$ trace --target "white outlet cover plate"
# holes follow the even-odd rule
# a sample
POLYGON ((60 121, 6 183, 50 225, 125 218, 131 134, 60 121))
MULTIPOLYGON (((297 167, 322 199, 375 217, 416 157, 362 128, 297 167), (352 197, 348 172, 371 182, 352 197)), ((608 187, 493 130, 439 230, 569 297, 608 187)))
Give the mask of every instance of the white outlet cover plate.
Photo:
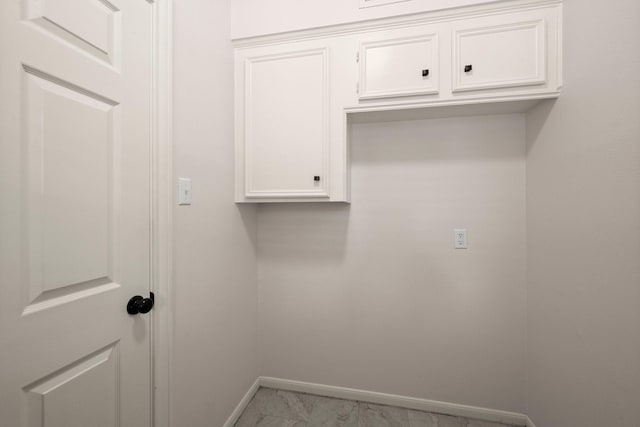
POLYGON ((468 247, 467 234, 467 230, 465 229, 454 229, 454 248, 457 249, 467 249, 468 247))

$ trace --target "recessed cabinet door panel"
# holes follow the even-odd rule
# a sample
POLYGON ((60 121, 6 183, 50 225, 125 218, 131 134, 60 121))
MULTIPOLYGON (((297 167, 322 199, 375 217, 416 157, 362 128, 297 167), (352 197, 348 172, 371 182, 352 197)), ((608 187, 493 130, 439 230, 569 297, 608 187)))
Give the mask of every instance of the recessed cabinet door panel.
POLYGON ((546 68, 545 61, 545 22, 541 20, 459 29, 454 31, 454 48, 453 91, 459 91, 543 84, 547 81, 545 75, 546 68))
POLYGON ((434 94, 438 93, 438 60, 437 35, 431 34, 422 36, 367 42, 362 43, 360 49, 360 86, 359 99, 367 99, 434 94))
POLYGON ((327 64, 327 49, 313 49, 303 51, 249 58, 245 63, 246 81, 245 164, 245 194, 246 198, 328 197, 328 169, 327 165, 329 134, 327 64))

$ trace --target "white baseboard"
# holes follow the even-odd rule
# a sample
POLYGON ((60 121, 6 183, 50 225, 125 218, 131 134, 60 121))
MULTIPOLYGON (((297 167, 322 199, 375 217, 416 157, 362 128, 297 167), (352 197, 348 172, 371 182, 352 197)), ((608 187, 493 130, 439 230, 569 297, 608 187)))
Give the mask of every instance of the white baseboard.
POLYGON ((526 427, 536 427, 532 420, 527 416, 526 419, 526 427))
POLYGON ((236 422, 250 402, 260 385, 260 376, 253 384, 236 407, 232 413, 222 427, 232 427, 236 422))
MULTIPOLYGON (((354 400, 384 405, 395 406, 424 411, 471 418, 522 426, 534 427, 526 415, 517 413, 471 406, 389 394, 332 386, 296 381, 267 377, 260 377, 257 382, 259 386, 318 395, 349 400, 354 400)), ((231 427, 231 425, 225 425, 225 427, 231 427)))

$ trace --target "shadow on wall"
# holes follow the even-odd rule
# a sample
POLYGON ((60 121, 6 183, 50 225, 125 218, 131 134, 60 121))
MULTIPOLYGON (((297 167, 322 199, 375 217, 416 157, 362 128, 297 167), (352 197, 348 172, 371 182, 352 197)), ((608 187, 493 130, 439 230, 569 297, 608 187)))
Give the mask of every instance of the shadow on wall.
POLYGON ((321 264, 338 265, 342 264, 344 256, 350 212, 350 205, 345 203, 280 203, 280 204, 259 205, 260 225, 258 232, 258 251, 261 257, 266 257, 265 261, 280 262, 284 264, 296 263, 317 265, 321 264), (287 221, 281 221, 284 216, 287 221), (268 215, 261 214, 268 211, 268 215))
POLYGON ((235 205, 238 210, 241 219, 244 226, 243 228, 249 241, 251 242, 251 246, 255 252, 257 245, 257 235, 255 231, 257 222, 256 217, 257 206, 253 204, 246 204, 236 203, 235 205))
POLYGON ((558 100, 554 99, 552 100, 547 100, 542 102, 529 111, 527 115, 526 128, 527 133, 526 138, 527 144, 526 146, 528 155, 532 151, 540 133, 541 133, 547 120, 558 100))
POLYGON ((524 118, 524 113, 441 118, 422 120, 394 121, 375 123, 355 123, 350 125, 350 137, 353 167, 372 165, 377 163, 386 164, 401 163, 405 164, 457 163, 468 160, 473 161, 499 160, 505 158, 522 158, 521 146, 510 139, 505 139, 505 133, 518 132, 524 118))

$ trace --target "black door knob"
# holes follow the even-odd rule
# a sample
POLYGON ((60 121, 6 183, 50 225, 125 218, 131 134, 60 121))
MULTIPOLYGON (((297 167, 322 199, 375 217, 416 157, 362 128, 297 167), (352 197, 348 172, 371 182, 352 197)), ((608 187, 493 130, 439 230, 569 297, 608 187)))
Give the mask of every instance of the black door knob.
POLYGON ((465 65, 464 70, 464 72, 471 72, 473 68, 473 66, 471 65, 465 65))
POLYGON ((154 305, 154 294, 152 291, 149 298, 145 298, 139 295, 134 296, 128 301, 127 308, 127 313, 131 315, 135 315, 140 313, 144 314, 150 312, 154 305))

